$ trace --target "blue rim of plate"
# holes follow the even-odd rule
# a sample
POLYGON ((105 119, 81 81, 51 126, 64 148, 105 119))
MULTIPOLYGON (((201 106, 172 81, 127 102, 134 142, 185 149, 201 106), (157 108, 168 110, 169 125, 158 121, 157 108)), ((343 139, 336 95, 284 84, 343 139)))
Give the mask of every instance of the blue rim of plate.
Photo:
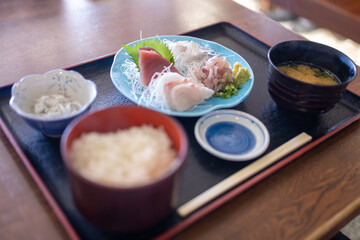
MULTIPOLYGON (((194 41, 202 46, 206 46, 210 48, 221 56, 225 56, 231 65, 232 67, 236 61, 238 62, 244 67, 248 69, 251 75, 250 79, 242 85, 242 88, 238 90, 238 94, 228 99, 224 99, 212 97, 208 99, 189 110, 182 112, 165 109, 149 105, 142 101, 139 102, 140 96, 133 94, 126 77, 122 71, 122 64, 127 60, 131 60, 131 59, 126 50, 122 48, 116 53, 111 67, 110 74, 113 83, 117 90, 127 98, 138 105, 158 111, 168 115, 186 117, 191 117, 202 116, 207 113, 220 108, 229 108, 237 105, 246 99, 246 98, 250 93, 254 84, 254 74, 250 66, 245 59, 235 52, 217 43, 193 37, 172 35, 166 35, 164 36, 159 36, 147 38, 148 39, 154 39, 176 41, 194 41)), ((138 40, 126 45, 132 46, 142 40, 138 40)))
POLYGON ((207 114, 200 118, 196 123, 194 130, 195 137, 201 147, 211 154, 222 159, 232 161, 245 161, 252 160, 258 157, 266 151, 269 145, 270 141, 269 133, 265 125, 259 120, 253 116, 247 113, 235 110, 218 110, 207 114))

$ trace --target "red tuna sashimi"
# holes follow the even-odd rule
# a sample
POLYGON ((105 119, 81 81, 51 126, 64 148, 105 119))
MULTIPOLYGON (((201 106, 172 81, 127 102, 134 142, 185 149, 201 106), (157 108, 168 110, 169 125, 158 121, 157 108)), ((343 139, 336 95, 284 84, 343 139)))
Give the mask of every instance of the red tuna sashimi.
POLYGON ((144 85, 148 86, 154 74, 162 72, 165 68, 170 66, 171 65, 170 71, 173 72, 179 73, 179 72, 168 60, 163 57, 156 51, 153 48, 149 47, 138 48, 139 57, 140 79, 140 83, 144 85))

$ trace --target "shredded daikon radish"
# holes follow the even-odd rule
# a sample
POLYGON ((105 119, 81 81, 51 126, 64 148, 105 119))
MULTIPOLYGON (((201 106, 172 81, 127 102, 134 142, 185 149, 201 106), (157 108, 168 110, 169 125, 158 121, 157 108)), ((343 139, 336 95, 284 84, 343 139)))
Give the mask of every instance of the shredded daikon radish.
POLYGON ((137 95, 141 95, 143 92, 145 88, 140 82, 140 73, 136 66, 136 65, 132 60, 128 59, 127 58, 123 64, 122 63, 121 69, 122 67, 122 72, 125 76, 129 87, 131 88, 131 92, 137 101, 138 98, 137 95))
POLYGON ((199 44, 192 41, 183 41, 173 42, 168 40, 164 40, 166 44, 172 52, 174 57, 175 63, 175 67, 181 72, 182 72, 185 77, 190 77, 190 78, 194 77, 193 74, 193 70, 199 67, 207 60, 214 55, 214 51, 206 46, 202 46, 199 44))

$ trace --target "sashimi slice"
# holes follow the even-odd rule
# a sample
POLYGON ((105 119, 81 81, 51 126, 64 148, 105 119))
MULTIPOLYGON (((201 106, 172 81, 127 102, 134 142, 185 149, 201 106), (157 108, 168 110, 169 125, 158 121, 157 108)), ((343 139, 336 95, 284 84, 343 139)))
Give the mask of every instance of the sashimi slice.
POLYGON ((213 51, 211 49, 204 47, 199 44, 192 41, 184 41, 170 42, 169 40, 168 45, 169 49, 172 51, 175 61, 175 67, 179 70, 184 73, 184 75, 188 77, 191 76, 191 72, 196 68, 200 67, 204 61, 208 60, 213 51))
POLYGON ((201 83, 194 82, 191 78, 186 78, 177 73, 171 72, 162 72, 159 76, 151 81, 149 85, 144 91, 141 97, 141 101, 143 101, 147 104, 158 107, 164 109, 171 109, 177 111, 185 111, 189 109, 202 102, 210 97, 214 94, 213 90, 206 87, 201 83))
POLYGON ((141 96, 141 100, 145 102, 146 104, 158 107, 162 109, 169 109, 166 98, 167 98, 166 94, 165 93, 165 86, 167 83, 181 81, 179 80, 184 79, 184 77, 177 73, 164 71, 165 72, 160 73, 157 77, 152 80, 148 86, 143 92, 141 96))
POLYGON ((166 59, 153 49, 149 47, 138 48, 139 57, 140 79, 140 83, 144 85, 148 86, 151 80, 155 73, 160 73, 166 68, 170 67, 170 72, 174 72, 179 73, 179 71, 166 59))
POLYGON ((164 91, 165 100, 168 106, 173 105, 171 102, 172 100, 171 96, 171 92, 174 86, 175 86, 182 83, 193 83, 193 80, 189 78, 185 78, 181 76, 181 78, 176 79, 172 81, 170 81, 164 84, 163 93, 164 91))
POLYGON ((214 91, 200 84, 192 82, 187 82, 185 83, 180 83, 175 85, 171 87, 169 98, 168 97, 167 102, 170 108, 176 111, 185 111, 200 103, 204 100, 209 98, 213 95, 214 91))
POLYGON ((201 67, 194 70, 194 75, 197 80, 202 83, 207 87, 213 89, 217 93, 222 87, 228 83, 233 81, 232 76, 232 70, 230 64, 225 57, 215 56, 204 62, 201 67))

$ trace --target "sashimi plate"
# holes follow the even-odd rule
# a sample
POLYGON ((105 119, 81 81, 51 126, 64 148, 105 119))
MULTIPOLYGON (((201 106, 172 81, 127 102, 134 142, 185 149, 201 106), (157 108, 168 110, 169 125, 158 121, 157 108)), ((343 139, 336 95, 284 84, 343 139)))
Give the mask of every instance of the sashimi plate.
MULTIPOLYGON (((127 62, 132 61, 127 51, 123 47, 118 51, 115 56, 111 67, 110 74, 113 83, 120 93, 122 94, 130 100, 140 106, 150 108, 168 115, 184 117, 192 117, 201 116, 216 109, 227 108, 233 107, 245 100, 252 90, 254 83, 254 74, 250 66, 247 61, 234 51, 217 43, 193 37, 172 35, 151 37, 147 39, 169 40, 173 42, 182 41, 192 41, 213 50, 218 56, 225 56, 231 65, 232 66, 238 61, 243 67, 248 69, 251 75, 250 79, 238 90, 238 94, 227 99, 223 99, 218 97, 212 97, 186 111, 181 112, 163 108, 146 103, 141 98, 141 90, 137 89, 135 92, 131 82, 124 72, 124 63, 127 62)), ((128 44, 130 47, 142 40, 138 40, 128 44)))

